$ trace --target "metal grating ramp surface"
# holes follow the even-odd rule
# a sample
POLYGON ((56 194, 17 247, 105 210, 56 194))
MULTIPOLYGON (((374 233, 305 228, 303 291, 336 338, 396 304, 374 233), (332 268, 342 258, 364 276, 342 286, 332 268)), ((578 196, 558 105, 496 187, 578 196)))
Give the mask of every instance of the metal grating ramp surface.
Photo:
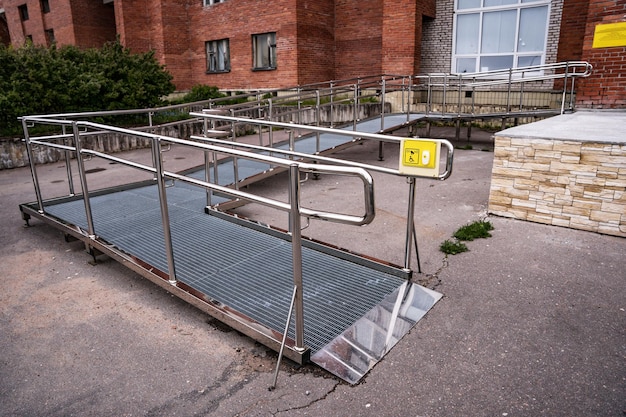
MULTIPOLYGON (((202 206, 194 205, 205 193, 170 186, 167 190, 171 222, 172 240, 177 278, 191 287, 273 329, 282 333, 289 308, 293 283, 291 261, 291 243, 281 238, 202 212, 202 206)), ((406 281, 398 276, 339 258, 330 254, 303 247, 303 270, 305 314, 305 342, 314 354, 367 313, 406 281)), ((96 234, 125 253, 130 254, 163 271, 167 271, 163 232, 156 187, 144 187, 90 198, 96 234)), ((46 206, 46 212, 68 223, 87 229, 82 199, 46 206)))

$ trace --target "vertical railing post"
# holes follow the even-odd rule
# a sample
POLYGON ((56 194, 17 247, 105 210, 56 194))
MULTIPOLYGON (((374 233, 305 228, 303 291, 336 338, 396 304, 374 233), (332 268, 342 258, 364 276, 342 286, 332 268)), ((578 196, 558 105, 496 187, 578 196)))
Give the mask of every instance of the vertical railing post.
POLYGON ((512 83, 512 75, 513 69, 509 67, 508 84, 507 89, 507 93, 506 110, 507 114, 510 113, 511 109, 511 104, 510 99, 511 95, 512 83))
MULTIPOLYGON (((567 84, 569 72, 569 62, 566 62, 565 71, 565 75, 563 79, 563 92, 562 97, 560 114, 563 114, 565 109, 565 105, 567 89, 567 84)), ((572 88, 572 92, 573 94, 573 90, 572 88)))
MULTIPOLYGON (((408 82, 407 89, 407 99, 406 103, 407 107, 406 116, 407 114, 407 122, 411 121, 410 120, 411 108, 411 94, 413 87, 413 76, 409 76, 408 79, 407 84, 408 82)), ((404 78, 403 80, 403 85, 404 83, 404 78)))
MULTIPOLYGON (((319 88, 315 90, 316 98, 316 107, 315 111, 316 127, 319 127, 321 122, 321 101, 319 88)), ((320 133, 321 132, 317 131, 315 132, 316 138, 316 152, 320 152, 320 133)))
POLYGON ((359 103, 359 90, 358 81, 357 84, 354 84, 354 91, 353 95, 354 99, 353 108, 353 131, 357 130, 358 113, 359 103))
POLYGON ((447 101, 448 81, 448 74, 444 74, 443 85, 443 91, 442 106, 442 110, 441 114, 444 115, 447 113, 447 101))
POLYGON ((334 83, 332 80, 330 83, 330 113, 329 118, 330 118, 329 122, 330 128, 334 128, 334 83))
POLYGON ((462 74, 458 74, 458 93, 457 112, 457 116, 460 117, 462 110, 461 105, 462 107, 462 74))
POLYGON ((415 196, 416 182, 414 177, 408 177, 409 187, 409 195, 408 204, 407 223, 405 245, 404 270, 410 271, 410 257, 412 249, 412 238, 414 234, 414 223, 415 201, 415 196))
POLYGON ((28 124, 26 120, 22 118, 22 125, 24 133, 24 138, 31 172, 31 176, 33 180, 38 207, 38 211, 42 213, 44 212, 43 199, 42 200, 41 190, 36 169, 36 165, 33 151, 32 146, 30 142, 30 136, 28 130, 28 124))
POLYGON ((290 214, 290 230, 292 246, 292 262, 294 285, 297 289, 295 303, 295 337, 296 349, 304 349, 304 318, 303 295, 302 258, 300 206, 300 176, 298 164, 291 164, 289 174, 290 183, 289 194, 289 199, 291 207, 290 214))
MULTIPOLYGON (((66 166, 66 170, 68 181, 69 195, 74 197, 75 193, 71 164, 71 155, 70 151, 66 150, 64 152, 66 166)), ((67 134, 65 125, 62 125, 63 142, 65 146, 69 146, 68 139, 64 136, 67 134)))
MULTIPOLYGON (((234 185, 235 189, 239 190, 239 180, 238 163, 238 159, 237 157, 233 155, 232 157, 233 163, 233 177, 234 185)), ((236 125, 234 121, 231 123, 232 133, 232 142, 236 142, 236 125)), ((234 109, 231 109, 230 112, 231 117, 235 118, 234 109)))
MULTIPOLYGON (((210 183, 211 181, 210 169, 211 167, 211 156, 212 152, 205 150, 204 153, 205 175, 205 182, 210 183)), ((209 208, 212 204, 212 191, 209 187, 205 189, 206 197, 206 204, 209 208)))
POLYGON ((76 152, 77 163, 83 198, 88 229, 88 234, 91 239, 95 238, 95 233, 92 212, 90 202, 85 169, 82 157, 82 146, 80 138, 80 134, 77 122, 72 122, 72 126, 76 152))
MULTIPOLYGON (((267 119, 270 121, 274 120, 273 119, 273 99, 269 97, 268 102, 268 106, 267 119)), ((273 147, 273 130, 271 126, 269 126, 269 136, 268 134, 269 140, 269 147, 273 147)))
POLYGON ((381 83, 381 120, 380 129, 381 133, 384 130, 385 126, 384 118, 385 116, 385 111, 386 89, 386 81, 383 75, 381 83))
POLYGON ((161 138, 157 137, 153 139, 152 153, 153 151, 153 161, 155 165, 157 185, 158 190, 164 240, 168 269, 169 280, 170 284, 175 285, 177 281, 175 267, 172 240, 166 192, 161 145, 161 138))

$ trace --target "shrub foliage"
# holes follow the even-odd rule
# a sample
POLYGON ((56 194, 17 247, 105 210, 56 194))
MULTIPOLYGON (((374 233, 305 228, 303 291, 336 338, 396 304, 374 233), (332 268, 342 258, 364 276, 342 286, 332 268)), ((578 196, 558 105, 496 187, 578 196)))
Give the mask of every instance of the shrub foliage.
POLYGON ((86 111, 115 110, 152 107, 162 103, 162 97, 174 91, 171 74, 155 59, 153 52, 134 54, 117 41, 107 44, 99 49, 82 50, 74 46, 48 47, 38 46, 28 43, 19 48, 7 47, 0 44, 0 128, 3 134, 12 134, 20 131, 19 116, 33 114, 43 114, 86 111))

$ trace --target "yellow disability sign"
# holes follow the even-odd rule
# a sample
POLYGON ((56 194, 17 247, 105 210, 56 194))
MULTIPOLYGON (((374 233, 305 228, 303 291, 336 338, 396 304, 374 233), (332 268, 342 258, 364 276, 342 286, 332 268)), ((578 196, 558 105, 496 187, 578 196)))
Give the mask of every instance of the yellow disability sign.
POLYGON ((440 142, 435 140, 421 139, 402 139, 399 170, 402 174, 425 177, 437 177, 439 174, 439 164, 440 142))
POLYGON ((602 48, 626 46, 626 22, 618 22, 620 23, 600 24, 596 25, 594 35, 592 47, 595 48, 602 48))

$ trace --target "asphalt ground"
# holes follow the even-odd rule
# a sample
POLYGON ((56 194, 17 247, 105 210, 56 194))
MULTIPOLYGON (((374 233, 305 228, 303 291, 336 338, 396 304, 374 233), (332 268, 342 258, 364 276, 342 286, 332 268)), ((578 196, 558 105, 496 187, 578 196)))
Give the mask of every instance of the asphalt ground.
MULTIPOLYGON (((624 416, 626 409, 626 239, 486 215, 492 160, 489 141, 473 131, 472 150, 456 150, 453 175, 446 181, 418 180, 416 222, 421 270, 413 279, 445 295, 426 316, 354 387, 312 365, 300 366, 283 360, 276 389, 270 392, 277 354, 223 325, 105 256, 93 265, 81 242, 65 242, 60 232, 36 220, 25 228, 17 204, 35 200, 29 169, 0 170, 0 261, 3 281, 0 292, 0 416, 524 416, 624 416), (493 223, 492 237, 468 242, 469 252, 446 257, 438 247, 462 225, 484 218, 493 223)), ((375 174, 377 217, 373 223, 360 228, 313 222, 302 234, 402 265, 408 186, 404 179, 375 174)), ((303 203, 350 210, 351 201, 358 200, 344 178, 325 177, 302 184, 303 203)), ((96 160, 87 161, 89 183, 96 187, 128 180, 130 173, 118 165, 96 160)), ((51 195, 65 190, 63 162, 39 167, 39 178, 51 195)), ((281 225, 285 217, 250 204, 237 210, 240 214, 281 225)), ((377 163, 377 147, 366 144, 342 152, 340 157, 377 163)), ((166 167, 195 165, 197 156, 174 148, 166 156, 166 167)), ((276 177, 249 188, 260 193, 280 196, 285 179, 276 177)), ((384 165, 397 166, 397 146, 386 146, 384 165)), ((125 154, 135 160, 150 160, 145 150, 125 154)))

